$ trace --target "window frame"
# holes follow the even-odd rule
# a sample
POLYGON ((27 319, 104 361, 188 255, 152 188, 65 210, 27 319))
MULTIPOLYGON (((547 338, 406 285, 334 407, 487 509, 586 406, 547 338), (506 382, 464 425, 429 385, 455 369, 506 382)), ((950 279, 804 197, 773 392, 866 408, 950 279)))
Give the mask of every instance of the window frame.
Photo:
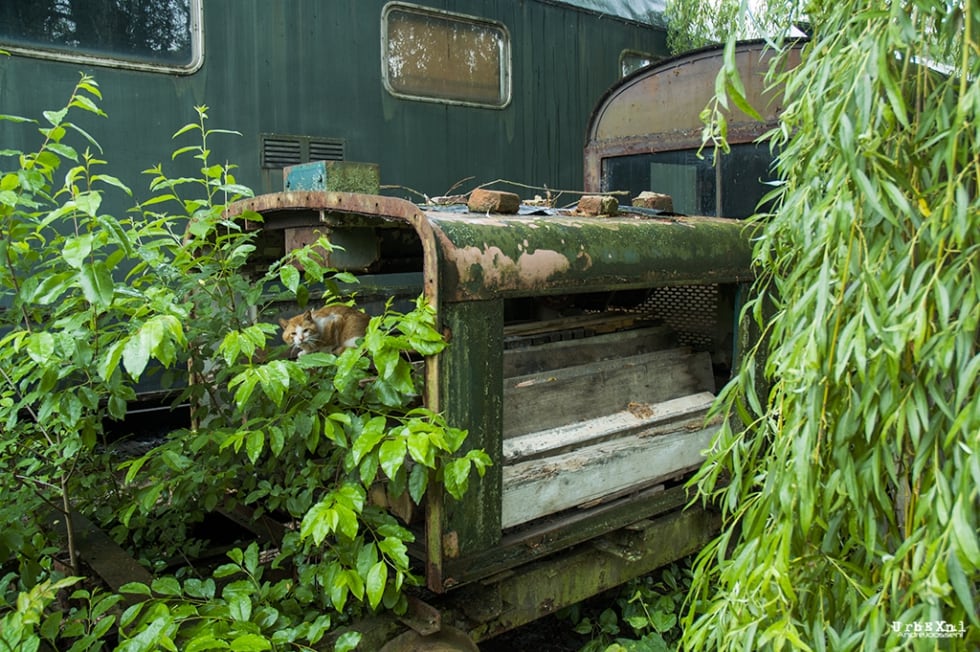
POLYGON ((0 34, 0 48, 10 53, 32 58, 75 63, 120 69, 126 69, 171 74, 192 74, 201 68, 204 59, 203 0, 189 0, 189 23, 191 54, 190 61, 185 64, 156 63, 139 59, 86 53, 77 53, 67 50, 7 44, 0 34))
POLYGON ((435 103, 501 110, 509 106, 512 99, 512 76, 511 35, 506 25, 502 22, 477 16, 433 8, 406 2, 389 2, 382 8, 380 32, 382 82, 386 91, 396 98, 435 103), (388 56, 389 42, 388 26, 390 14, 396 11, 462 23, 472 26, 482 27, 501 34, 500 63, 500 102, 492 103, 444 96, 416 94, 395 88, 389 76, 388 56))

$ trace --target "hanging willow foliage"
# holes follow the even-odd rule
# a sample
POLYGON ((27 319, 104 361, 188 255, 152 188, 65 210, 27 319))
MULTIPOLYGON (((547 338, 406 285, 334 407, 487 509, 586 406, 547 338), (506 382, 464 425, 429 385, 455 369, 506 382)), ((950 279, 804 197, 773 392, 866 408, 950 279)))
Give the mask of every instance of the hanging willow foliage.
POLYGON ((777 210, 766 217, 754 255, 759 268, 758 295, 746 312, 765 333, 717 404, 730 418, 695 480, 701 497, 720 506, 726 519, 723 533, 698 558, 684 640, 686 648, 700 650, 804 649, 808 650, 977 649, 980 642, 980 545, 980 392, 980 1, 908 0, 879 3, 817 0, 806 5, 815 32, 797 69, 779 75, 786 88, 786 112, 772 137, 783 185, 777 192, 777 210))

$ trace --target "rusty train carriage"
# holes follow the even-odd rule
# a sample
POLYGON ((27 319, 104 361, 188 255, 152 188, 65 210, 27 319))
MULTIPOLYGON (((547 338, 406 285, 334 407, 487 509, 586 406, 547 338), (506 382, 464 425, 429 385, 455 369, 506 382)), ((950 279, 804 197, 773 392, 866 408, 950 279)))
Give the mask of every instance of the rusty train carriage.
POLYGON ((460 585, 498 595, 498 612, 466 627, 479 638, 519 625, 696 550, 713 531, 714 517, 696 510, 679 514, 685 496, 678 480, 696 466, 717 424, 703 422, 718 385, 726 380, 732 367, 737 289, 750 278, 750 245, 737 221, 703 217, 582 217, 562 212, 540 215, 485 215, 425 209, 399 199, 339 192, 303 191, 266 195, 234 205, 233 211, 253 210, 263 214, 265 239, 286 242, 305 230, 324 230, 349 246, 344 255, 364 277, 363 303, 370 304, 372 294, 410 299, 424 292, 451 344, 443 353, 427 360, 424 404, 445 413, 452 424, 470 430, 466 446, 486 449, 496 463, 459 503, 436 495, 426 502, 418 555, 425 564, 427 588, 440 594, 460 585), (569 556, 549 557, 602 535, 604 551, 592 545, 569 556), (529 563, 548 557, 540 571, 552 580, 528 582, 529 563), (651 553, 641 542, 672 532, 670 543, 651 553), (578 564, 574 586, 555 586, 570 565, 578 564), (389 272, 382 250, 395 254, 396 268, 389 272))
POLYGON ((764 123, 732 117, 733 151, 718 168, 705 167, 693 153, 700 145, 695 107, 704 106, 721 63, 721 50, 699 51, 631 75, 609 91, 594 112, 586 148, 586 186, 589 190, 670 191, 705 217, 626 209, 614 217, 586 217, 574 211, 524 207, 519 215, 471 213, 462 208, 423 207, 392 197, 323 190, 287 179, 286 190, 234 204, 231 212, 256 211, 264 216, 260 248, 276 256, 322 232, 345 247, 330 263, 359 275, 358 303, 376 313, 389 297, 409 301, 424 293, 451 345, 426 361, 424 403, 470 433, 465 446, 487 450, 495 463, 458 503, 433 490, 423 507, 415 556, 424 567, 429 604, 413 600, 408 623, 414 630, 389 643, 385 650, 413 649, 424 642, 458 650, 596 594, 699 549, 718 528, 717 514, 686 506, 685 480, 697 465, 718 424, 705 419, 712 400, 737 363, 739 344, 749 337, 738 329, 739 304, 751 275, 751 236, 735 217, 744 217, 763 194, 771 156, 752 142, 773 125, 780 109, 778 92, 768 93, 758 73, 767 54, 761 44, 744 44, 736 52, 751 103, 766 107, 764 123))

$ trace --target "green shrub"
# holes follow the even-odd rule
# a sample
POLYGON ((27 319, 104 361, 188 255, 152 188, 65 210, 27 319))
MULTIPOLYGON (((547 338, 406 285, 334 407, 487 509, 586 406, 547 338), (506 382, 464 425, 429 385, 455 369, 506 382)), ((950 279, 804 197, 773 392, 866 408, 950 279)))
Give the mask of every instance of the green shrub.
MULTIPOLYGON (((16 165, 0 173, 0 306, 0 418, 4 424, 0 461, 10 472, 0 477, 0 517, 11 525, 0 532, 0 600, 5 642, 44 639, 57 648, 95 649, 116 635, 120 649, 272 649, 316 643, 329 629, 361 610, 405 609, 404 587, 417 583, 406 552, 412 533, 366 497, 377 482, 420 502, 431 484, 440 482, 453 497, 464 493, 472 468, 481 474, 490 460, 481 450, 454 457, 466 434, 418 404, 419 388, 409 358, 437 354, 445 345, 424 298, 405 315, 389 309, 372 319, 361 345, 340 355, 312 354, 291 361, 276 341, 271 304, 288 299, 304 305, 319 287, 328 301, 337 299, 337 283, 357 280, 325 267, 316 246, 293 252, 257 277, 247 266, 256 235, 244 222, 261 220, 256 213, 229 220, 224 207, 251 192, 236 182, 231 165, 212 163, 212 139, 234 133, 207 128, 207 107, 197 107, 198 119, 175 132, 175 138, 196 137, 196 144, 180 145, 172 157, 193 158, 199 176, 170 178, 161 165, 147 171, 152 195, 122 219, 102 211, 105 192, 133 194, 121 180, 104 173, 95 139, 67 119, 78 110, 99 114, 100 88, 84 75, 63 110, 45 112, 37 152, 0 151, 16 165), (35 615, 86 571, 72 553, 65 561, 46 535, 48 513, 69 519, 74 509, 92 516, 155 570, 164 570, 157 561, 196 549, 189 525, 216 509, 232 509, 241 504, 292 523, 276 552, 271 580, 256 544, 229 552, 230 562, 209 571, 188 566, 147 586, 131 583, 123 591, 133 603, 120 614, 112 607, 122 598, 89 585, 66 597, 56 622, 35 615), (172 391, 174 403, 190 405, 192 422, 138 459, 113 464, 106 423, 124 418, 141 382, 172 391), (68 142, 79 135, 91 148, 81 152, 68 142), (75 577, 61 580, 63 565, 75 577)), ((356 633, 339 638, 336 649, 353 649, 356 633)), ((23 118, 1 116, 6 121, 33 123, 23 118)))

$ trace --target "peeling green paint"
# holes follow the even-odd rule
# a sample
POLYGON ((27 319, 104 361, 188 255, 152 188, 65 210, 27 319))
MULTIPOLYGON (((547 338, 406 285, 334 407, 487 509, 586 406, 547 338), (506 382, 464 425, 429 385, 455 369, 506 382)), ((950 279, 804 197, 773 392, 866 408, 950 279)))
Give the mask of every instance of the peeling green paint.
POLYGON ((705 218, 639 219, 634 218, 588 219, 559 217, 495 216, 479 218, 429 213, 428 217, 434 228, 442 260, 440 283, 444 299, 467 300, 564 292, 579 292, 649 286, 653 284, 675 284, 747 280, 751 275, 751 246, 742 224, 734 221, 705 218))

